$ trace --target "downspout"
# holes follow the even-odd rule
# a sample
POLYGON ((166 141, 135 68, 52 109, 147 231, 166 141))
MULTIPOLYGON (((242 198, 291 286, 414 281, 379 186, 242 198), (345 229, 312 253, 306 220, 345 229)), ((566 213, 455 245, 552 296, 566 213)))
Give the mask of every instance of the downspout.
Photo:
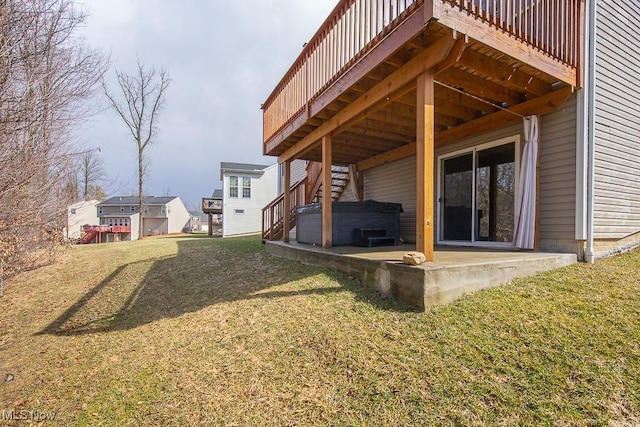
POLYGON ((589 49, 588 56, 587 102, 587 118, 586 129, 588 153, 587 164, 587 245, 585 249, 585 262, 589 263, 593 263, 595 257, 593 244, 594 242, 594 175, 595 135, 595 98, 596 86, 595 82, 596 74, 596 24, 597 0, 589 0, 588 21, 589 19, 588 44, 589 49))

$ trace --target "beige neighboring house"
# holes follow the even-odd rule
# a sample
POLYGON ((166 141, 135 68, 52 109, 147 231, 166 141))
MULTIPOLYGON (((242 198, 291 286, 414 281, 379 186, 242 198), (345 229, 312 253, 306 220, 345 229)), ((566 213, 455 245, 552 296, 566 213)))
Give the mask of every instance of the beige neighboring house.
POLYGON ((90 200, 88 201, 82 201, 72 204, 67 207, 67 225, 63 231, 64 238, 74 240, 81 238, 83 225, 93 225, 98 224, 99 219, 98 219, 96 207, 100 201, 96 200, 90 200))
POLYGON ((152 196, 144 197, 143 211, 141 216, 138 210, 138 196, 114 196, 98 204, 97 208, 100 225, 126 227, 130 227, 130 236, 125 240, 137 240, 138 221, 142 220, 143 236, 169 234, 185 232, 189 225, 191 216, 180 198, 176 196, 164 196, 160 197, 152 196))

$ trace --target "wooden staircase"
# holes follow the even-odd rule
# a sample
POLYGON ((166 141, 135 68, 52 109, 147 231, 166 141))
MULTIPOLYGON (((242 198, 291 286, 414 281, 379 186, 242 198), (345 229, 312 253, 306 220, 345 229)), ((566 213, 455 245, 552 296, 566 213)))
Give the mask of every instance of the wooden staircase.
MULTIPOLYGON (((322 163, 318 162, 309 162, 307 166, 307 177, 293 185, 289 191, 291 199, 290 225, 289 230, 293 229, 296 225, 296 207, 310 203, 320 202, 325 192, 322 185, 322 163)), ((262 238, 263 242, 268 241, 279 240, 283 238, 284 224, 284 193, 277 197, 264 208, 262 210, 262 238)), ((331 197, 334 201, 338 200, 349 182, 349 174, 347 166, 332 165, 331 197)))
MULTIPOLYGON (((310 162, 307 166, 307 180, 309 184, 308 187, 307 199, 308 203, 321 202, 323 195, 325 192, 322 185, 322 163, 318 162, 310 162)), ((334 201, 338 200, 349 182, 349 173, 348 166, 332 165, 331 199, 334 201)))

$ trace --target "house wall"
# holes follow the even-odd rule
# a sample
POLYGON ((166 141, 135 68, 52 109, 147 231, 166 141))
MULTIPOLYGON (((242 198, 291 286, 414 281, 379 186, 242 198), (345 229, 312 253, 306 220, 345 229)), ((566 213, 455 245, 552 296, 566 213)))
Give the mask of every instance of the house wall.
MULTIPOLYGON (((407 242, 415 242, 416 205, 415 201, 416 193, 416 156, 406 158, 371 169, 365 171, 364 182, 364 200, 370 199, 383 202, 401 203, 404 212, 400 214, 400 237, 407 242)), ((350 194, 355 198, 348 186, 344 192, 350 194)))
POLYGON ((576 253, 582 259, 583 243, 576 241, 576 140, 577 114, 577 98, 574 94, 559 110, 541 117, 540 122, 540 137, 539 154, 540 158, 539 173, 539 245, 541 250, 556 252, 567 252, 576 253))
POLYGON ((129 214, 134 213, 138 211, 137 205, 125 205, 121 206, 102 206, 102 214, 98 214, 99 217, 118 215, 129 214))
POLYGON ((130 216, 131 229, 131 233, 130 234, 129 239, 133 241, 139 239, 139 233, 138 229, 140 220, 140 216, 139 213, 135 213, 130 216))
POLYGON ((615 245, 610 241, 623 239, 620 244, 634 244, 629 239, 636 242, 640 240, 632 235, 640 232, 640 169, 638 165, 638 154, 640 150, 640 116, 638 112, 638 100, 640 96, 640 65, 634 52, 640 52, 640 38, 637 33, 640 28, 640 11, 630 6, 626 0, 611 0, 606 2, 598 2, 596 62, 595 130, 594 219, 594 238, 600 240, 595 243, 596 252, 610 251, 615 245))
POLYGON ((262 228, 262 208, 270 202, 277 196, 278 190, 278 182, 279 176, 278 165, 274 164, 264 170, 263 175, 253 174, 249 172, 224 174, 223 179, 223 237, 260 232, 262 228), (251 177, 251 198, 242 198, 241 178, 238 197, 234 198, 229 197, 229 176, 246 176, 251 177), (244 212, 242 213, 235 212, 239 210, 244 212))
POLYGON ((168 233, 168 225, 169 223, 168 218, 155 218, 143 217, 143 233, 145 236, 154 235, 162 235, 168 233))
MULTIPOLYGON (((581 245, 575 241, 575 151, 576 101, 573 97, 562 109, 542 117, 540 125, 540 237, 542 249, 577 253, 581 245)), ((416 185, 416 157, 413 156, 365 171, 364 189, 365 199, 374 199, 379 201, 401 203, 405 212, 401 216, 401 237, 408 242, 415 242, 415 229, 416 207, 415 203, 416 185)), ((470 137, 436 150, 436 157, 481 144, 490 142, 515 135, 521 135, 521 143, 524 143, 522 123, 519 119, 516 123, 490 132, 470 137)), ((340 201, 356 200, 347 186, 340 201)), ((435 230, 438 230, 437 215, 438 204, 436 199, 434 206, 436 219, 435 230)), ((438 195, 437 186, 437 177, 434 181, 434 194, 438 195)))
POLYGON ((99 220, 96 205, 98 204, 98 200, 92 200, 90 201, 82 201, 69 206, 67 209, 67 226, 64 232, 65 238, 72 239, 78 239, 81 237, 82 225, 99 225, 99 220))
POLYGON ((146 218, 166 218, 167 214, 165 209, 165 205, 145 205, 143 209, 143 216, 146 218))
POLYGON ((180 233, 184 232, 189 223, 191 216, 181 199, 178 197, 169 202, 167 205, 169 209, 168 220, 168 233, 180 233))
MULTIPOLYGON (((307 161, 298 159, 296 159, 291 162, 290 175, 290 182, 292 186, 301 180, 306 179, 306 171, 307 161)), ((284 184, 284 169, 282 164, 279 164, 278 167, 278 194, 281 194, 283 192, 284 184)))

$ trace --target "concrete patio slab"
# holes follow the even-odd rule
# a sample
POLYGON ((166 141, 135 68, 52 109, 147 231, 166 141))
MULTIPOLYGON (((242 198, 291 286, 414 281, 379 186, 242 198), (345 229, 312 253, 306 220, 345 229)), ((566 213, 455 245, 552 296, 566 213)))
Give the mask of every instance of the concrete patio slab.
POLYGON ((414 246, 406 244, 397 246, 366 248, 348 246, 336 247, 328 249, 294 242, 266 242, 267 251, 272 254, 304 263, 324 267, 345 273, 372 287, 381 293, 423 310, 429 307, 447 303, 465 294, 506 283, 515 278, 533 275, 539 272, 566 266, 577 262, 577 256, 572 254, 535 252, 529 251, 484 249, 468 247, 437 247, 434 256, 434 261, 425 263, 419 266, 410 266, 402 263, 403 254, 415 250, 414 246))

